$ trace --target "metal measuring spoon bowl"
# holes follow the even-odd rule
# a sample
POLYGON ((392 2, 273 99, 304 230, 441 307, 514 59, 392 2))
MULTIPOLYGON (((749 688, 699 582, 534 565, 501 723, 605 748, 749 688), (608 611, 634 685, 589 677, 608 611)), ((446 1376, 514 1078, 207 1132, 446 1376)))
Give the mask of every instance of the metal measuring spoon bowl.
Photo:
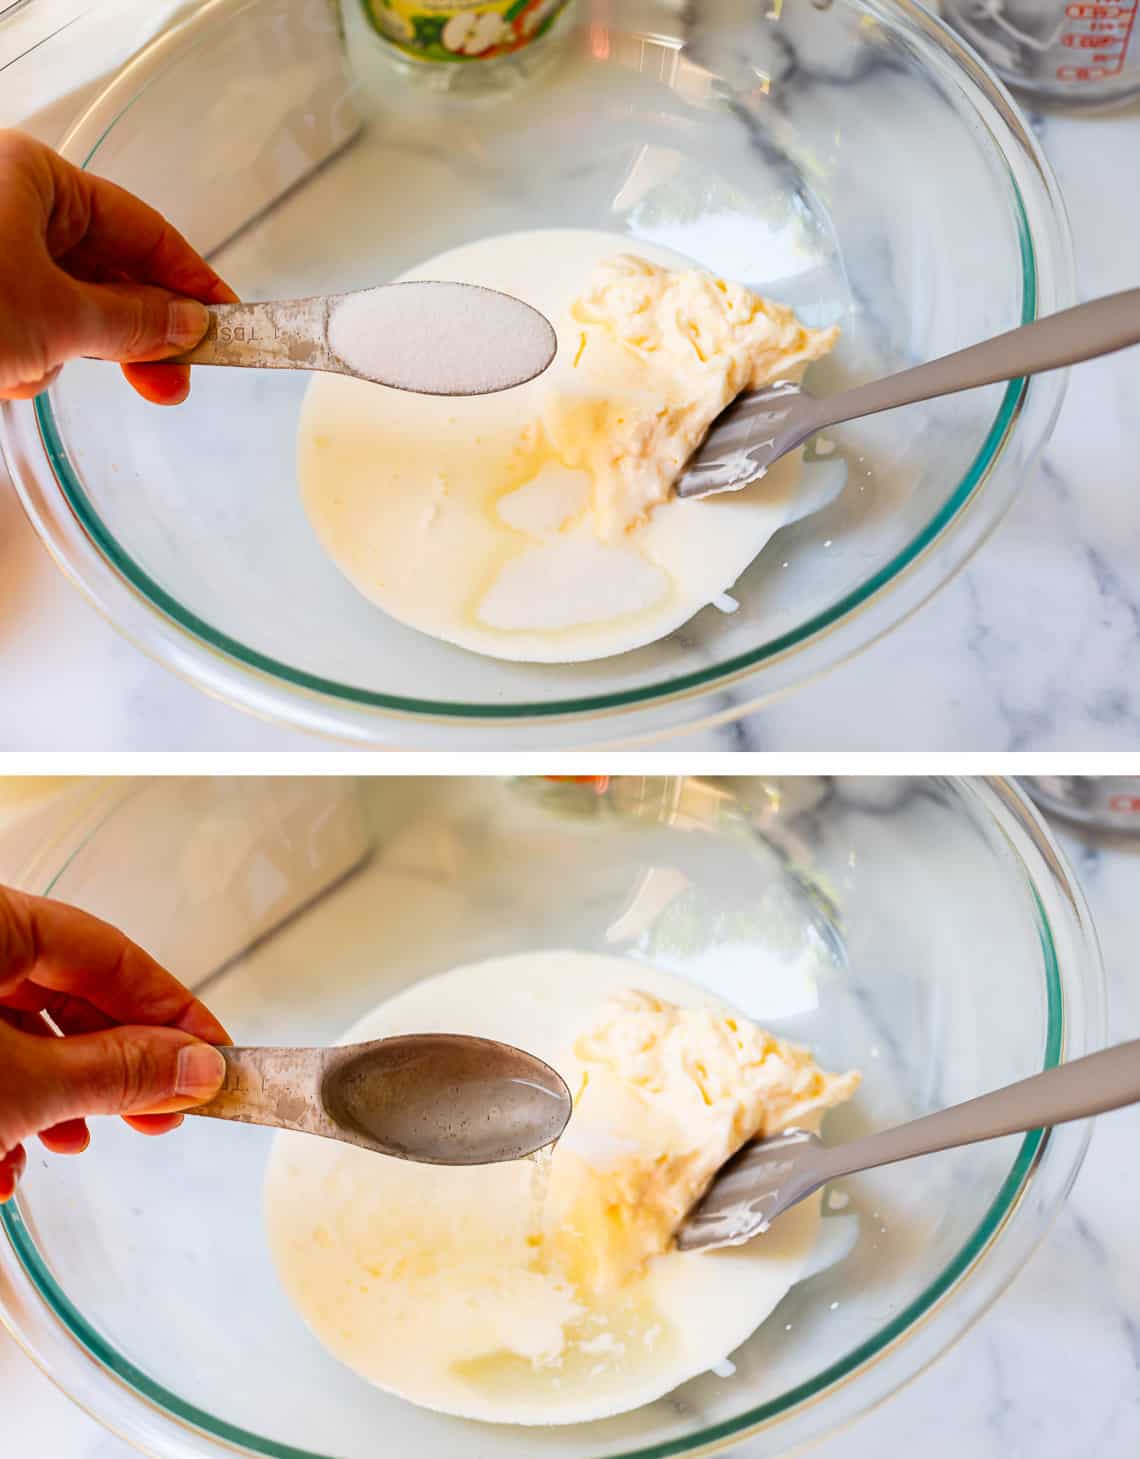
POLYGON ((457 1034, 418 1034, 332 1048, 222 1047, 227 1069, 223 1088, 213 1100, 186 1113, 197 1116, 299 1131, 348 1143, 377 1153, 428 1164, 481 1165, 519 1159, 555 1142, 565 1130, 573 1104, 563 1077, 540 1059, 505 1043, 457 1034))
POLYGON ((517 387, 541 375, 556 356, 557 338, 553 326, 538 310, 511 295, 480 286, 446 281, 406 281, 340 294, 301 299, 206 306, 211 319, 205 336, 195 347, 174 357, 174 363, 252 368, 296 369, 342 374, 413 393, 449 396, 492 394, 517 387))

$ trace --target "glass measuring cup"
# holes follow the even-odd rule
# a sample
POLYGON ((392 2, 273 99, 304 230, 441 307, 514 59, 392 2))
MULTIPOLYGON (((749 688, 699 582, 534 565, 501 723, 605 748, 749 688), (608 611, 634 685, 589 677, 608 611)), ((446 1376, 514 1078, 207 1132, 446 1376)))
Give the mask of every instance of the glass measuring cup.
POLYGON ((1075 108, 1086 109, 1109 106, 1140 94, 1140 25, 1136 24, 1140 0, 941 0, 942 17, 966 38, 1011 88, 1028 95, 1075 108))
POLYGON ((1038 776, 1021 778, 1021 785, 1040 808, 1069 822, 1096 829, 1140 837, 1140 777, 1112 776, 1038 776))

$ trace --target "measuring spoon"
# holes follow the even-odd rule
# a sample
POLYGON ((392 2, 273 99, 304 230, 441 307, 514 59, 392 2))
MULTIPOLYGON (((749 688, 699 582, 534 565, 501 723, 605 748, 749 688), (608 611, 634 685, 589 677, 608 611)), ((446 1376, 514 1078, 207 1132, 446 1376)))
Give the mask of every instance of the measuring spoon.
POLYGON ((563 1078, 543 1061, 510 1045, 483 1038, 451 1034, 419 1034, 332 1048, 221 1047, 227 1073, 221 1091, 208 1103, 186 1112, 192 1115, 299 1131, 340 1141, 378 1153, 427 1164, 482 1165, 521 1158, 558 1140, 570 1118, 572 1099, 563 1078))
POLYGON ((337 373, 420 394, 454 396, 490 394, 520 386, 544 372, 555 356, 557 344, 554 328, 540 312, 515 297, 480 286, 450 282, 408 281, 348 293, 292 300, 207 306, 211 321, 206 334, 196 347, 173 358, 176 364, 292 369, 337 373))

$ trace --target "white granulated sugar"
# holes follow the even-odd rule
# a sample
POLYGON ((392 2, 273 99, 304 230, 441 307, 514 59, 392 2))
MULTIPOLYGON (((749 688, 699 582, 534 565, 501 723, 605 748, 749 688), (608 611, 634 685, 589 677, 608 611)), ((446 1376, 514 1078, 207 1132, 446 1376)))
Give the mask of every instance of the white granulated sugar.
POLYGON ((395 284, 344 296, 332 309, 327 332, 330 348, 353 372, 388 386, 425 394, 472 395, 496 392, 532 379, 550 363, 556 348, 554 331, 543 315, 518 299, 485 288, 445 282, 395 284))

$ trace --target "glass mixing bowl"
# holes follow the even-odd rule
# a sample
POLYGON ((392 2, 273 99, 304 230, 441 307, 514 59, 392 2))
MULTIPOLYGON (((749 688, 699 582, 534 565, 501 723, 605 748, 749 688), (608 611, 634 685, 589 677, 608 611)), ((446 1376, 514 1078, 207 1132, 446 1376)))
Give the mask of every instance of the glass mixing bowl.
MULTIPOLYGON (((810 382, 829 391, 948 352, 1071 303, 1073 287, 1068 228, 1049 167, 1008 95, 962 43, 910 0, 790 0, 770 7, 720 0, 695 14, 678 0, 585 0, 555 66, 503 97, 455 99, 409 83, 388 67, 353 3, 345 7, 356 84, 304 106, 305 71, 282 57, 281 24, 301 0, 209 0, 197 16, 151 46, 106 89, 64 143, 70 157, 138 191, 212 246, 215 225, 263 196, 266 170, 304 148, 304 128, 350 102, 365 120, 357 139, 217 251, 216 265, 248 297, 289 297, 374 284, 444 249, 490 234, 546 226, 592 227, 671 247, 795 306, 808 324, 840 323, 843 340, 810 382)), ((351 741, 429 748, 625 742, 737 716, 882 635, 947 580, 1000 519, 1054 422, 1064 385, 1057 374, 928 403, 828 432, 834 454, 809 453, 805 477, 831 504, 781 531, 739 581, 732 615, 711 606, 661 643, 592 664, 526 665, 483 658, 401 626, 357 594, 316 544, 295 488, 294 432, 307 377, 300 373, 198 370, 189 404, 163 413, 132 396, 111 366, 77 361, 38 402, 2 409, 6 456, 29 514, 59 563, 133 640, 200 685, 260 713, 351 741)))
MULTIPOLYGON (((78 813, 71 840, 40 857, 35 884, 145 934, 245 1042, 328 1043, 385 996, 457 963, 540 948, 567 947, 644 959, 720 991, 782 1035, 808 1042, 826 1067, 863 1069, 860 1093, 827 1124, 832 1140, 920 1115, 1089 1051, 1103 1040, 1102 967, 1083 901, 1054 843, 1020 794, 1002 782, 741 780, 713 782, 626 778, 594 787, 507 780, 372 779, 359 788, 373 850, 368 860, 267 935, 263 903, 310 860, 298 852, 322 816, 281 816, 273 781, 137 781, 78 813), (233 930, 225 948, 213 932, 219 918, 233 930), (255 945, 241 950, 240 909, 255 945)), ((812 1271, 735 1355, 732 1377, 705 1375, 641 1410, 596 1424, 541 1430, 472 1424, 418 1409, 371 1387, 325 1353, 283 1296, 262 1229, 261 1190, 271 1131, 188 1120, 176 1136, 145 1142, 116 1122, 102 1122, 84 1159, 34 1158, 16 1202, 0 1212, 0 1311, 19 1341, 76 1401, 156 1459, 244 1454, 287 1459, 650 1459, 712 1451, 751 1434, 750 1459, 782 1454, 876 1404, 945 1349, 1009 1282, 1044 1233, 1080 1166, 1089 1130, 1080 1124, 1003 1140, 848 1179, 828 1194, 812 1271)))

